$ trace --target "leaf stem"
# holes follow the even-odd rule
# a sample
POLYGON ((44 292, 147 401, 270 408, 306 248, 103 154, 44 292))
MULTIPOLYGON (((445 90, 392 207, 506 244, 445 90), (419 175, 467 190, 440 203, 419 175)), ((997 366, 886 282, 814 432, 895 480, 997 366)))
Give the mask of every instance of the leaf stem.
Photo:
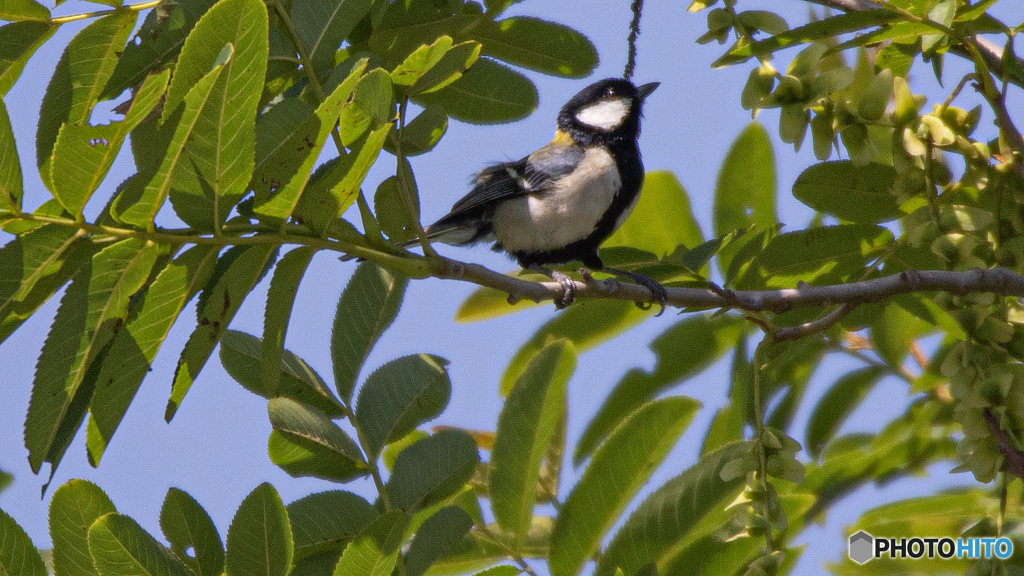
MULTIPOLYGON (((763 359, 763 350, 766 345, 771 345, 772 334, 767 333, 755 349, 754 360, 753 402, 755 433, 755 448, 758 459, 758 478, 767 500, 768 494, 767 459, 763 437, 765 431, 763 419, 763 410, 761 394, 761 386, 762 372, 764 368, 763 359)), ((765 531, 766 553, 771 554, 774 550, 771 521, 766 515, 765 520, 765 531)), ((767 505, 764 511, 767 515, 767 505)))
POLYGON ((56 17, 50 19, 50 24, 57 25, 85 19, 105 16, 120 11, 140 11, 153 8, 160 4, 162 0, 150 0, 150 1, 137 4, 125 5, 112 10, 103 10, 56 17))
POLYGON ((307 49, 284 6, 280 0, 269 0, 268 4, 273 7, 276 12, 285 26, 285 30, 299 55, 299 61, 320 103, 326 98, 326 94, 322 85, 316 75, 311 58, 307 49))
POLYGON ((419 238, 425 257, 436 257, 437 253, 432 247, 428 237, 420 221, 416 200, 413 196, 412 190, 407 178, 406 168, 407 162, 405 158, 403 146, 407 108, 409 99, 406 95, 401 102, 398 115, 398 131, 396 147, 397 166, 396 175, 398 186, 404 202, 408 217, 412 223, 419 238))

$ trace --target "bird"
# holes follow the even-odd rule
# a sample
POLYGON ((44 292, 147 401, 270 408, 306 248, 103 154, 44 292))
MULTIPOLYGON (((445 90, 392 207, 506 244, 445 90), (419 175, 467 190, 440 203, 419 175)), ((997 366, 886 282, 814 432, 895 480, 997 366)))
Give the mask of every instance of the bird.
MULTIPOLYGON (((662 284, 643 274, 606 267, 599 256, 599 246, 623 224, 637 203, 644 181, 644 170, 639 144, 643 102, 661 83, 653 82, 637 86, 623 78, 608 78, 590 84, 565 103, 558 115, 554 140, 518 161, 493 164, 476 173, 472 190, 454 204, 449 213, 423 229, 429 240, 457 246, 492 242, 494 251, 503 251, 516 259, 522 268, 542 273, 561 284, 563 296, 554 300, 558 309, 572 304, 577 288, 573 278, 544 266, 579 261, 590 270, 606 272, 648 288, 663 313, 668 297, 662 284)), ((420 242, 415 238, 402 245, 407 248, 420 242)))

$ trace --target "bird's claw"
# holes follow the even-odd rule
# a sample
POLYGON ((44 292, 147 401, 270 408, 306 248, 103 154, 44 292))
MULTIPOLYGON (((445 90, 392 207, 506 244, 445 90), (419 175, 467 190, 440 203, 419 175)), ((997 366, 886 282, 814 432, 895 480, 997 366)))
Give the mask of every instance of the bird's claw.
POLYGON ((635 279, 636 283, 646 288, 651 291, 653 298, 651 303, 636 302, 636 305, 643 310, 651 309, 656 302, 660 307, 660 311, 656 315, 656 317, 662 315, 667 307, 668 295, 666 290, 661 284, 649 277, 641 275, 635 279))
POLYGON ((557 309, 564 309, 574 302, 577 290, 577 286, 574 280, 569 276, 557 271, 553 271, 551 277, 562 286, 563 290, 561 297, 557 297, 554 301, 557 309))

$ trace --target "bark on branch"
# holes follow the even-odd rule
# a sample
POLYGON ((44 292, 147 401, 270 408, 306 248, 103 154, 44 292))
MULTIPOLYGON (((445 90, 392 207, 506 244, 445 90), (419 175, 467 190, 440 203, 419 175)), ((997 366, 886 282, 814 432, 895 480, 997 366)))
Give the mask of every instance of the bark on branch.
MULTIPOLYGON (((962 271, 912 270, 876 279, 832 285, 818 286, 800 283, 795 288, 759 291, 727 291, 723 294, 704 288, 667 287, 668 305, 680 308, 733 308, 753 312, 784 312, 796 308, 841 305, 856 305, 877 302, 896 295, 914 292, 947 292, 959 295, 974 293, 993 293, 1024 298, 1024 277, 1006 268, 991 268, 962 271)), ((511 302, 526 298, 535 301, 553 300, 562 295, 562 288, 557 282, 534 282, 496 272, 485 267, 440 257, 440 264, 432 273, 435 277, 465 281, 507 293, 511 302)), ((639 285, 620 283, 612 279, 596 280, 591 278, 577 281, 576 299, 593 298, 616 299, 651 304, 652 296, 650 291, 639 285)))

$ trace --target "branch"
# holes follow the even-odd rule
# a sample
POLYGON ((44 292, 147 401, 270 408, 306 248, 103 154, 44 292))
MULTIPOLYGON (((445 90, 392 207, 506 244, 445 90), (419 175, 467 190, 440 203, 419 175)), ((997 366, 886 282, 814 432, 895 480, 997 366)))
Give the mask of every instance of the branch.
MULTIPOLYGON (((975 38, 975 45, 986 65, 996 76, 1020 87, 1024 87, 1024 76, 1013 71, 1013 68, 1024 69, 1024 59, 1014 57, 1018 66, 1012 67, 1008 77, 1002 61, 1003 52, 1002 48, 983 38, 975 38)), ((875 10, 881 10, 876 2, 869 0, 803 0, 807 2, 847 12, 861 12, 875 10)), ((957 45, 950 48, 950 52, 966 59, 973 61, 972 57, 965 47, 957 45)))
POLYGON ((1007 473, 1022 479, 1024 479, 1024 454, 1016 450, 1011 444, 1006 434, 1001 428, 998 420, 989 408, 984 408, 983 415, 991 433, 995 439, 1000 451, 1005 456, 1005 461, 1004 468, 1007 473))
MULTIPOLYGON (((754 291, 731 291, 723 295, 704 288, 667 287, 668 304, 680 308, 734 308, 752 312, 784 312, 795 308, 828 306, 845 304, 856 305, 877 302, 898 294, 939 291, 962 295, 970 293, 993 293, 1024 298, 1024 277, 1006 268, 993 268, 962 271, 912 270, 876 279, 835 285, 817 286, 800 283, 793 289, 754 291)), ((553 300, 562 295, 562 287, 556 282, 532 282, 490 270, 481 266, 440 257, 439 264, 430 274, 439 278, 462 280, 507 293, 511 302, 526 298, 535 301, 553 300)), ((652 303, 652 294, 645 287, 609 280, 577 281, 576 298, 600 298, 652 303)), ((832 319, 830 314, 821 320, 832 319)))

